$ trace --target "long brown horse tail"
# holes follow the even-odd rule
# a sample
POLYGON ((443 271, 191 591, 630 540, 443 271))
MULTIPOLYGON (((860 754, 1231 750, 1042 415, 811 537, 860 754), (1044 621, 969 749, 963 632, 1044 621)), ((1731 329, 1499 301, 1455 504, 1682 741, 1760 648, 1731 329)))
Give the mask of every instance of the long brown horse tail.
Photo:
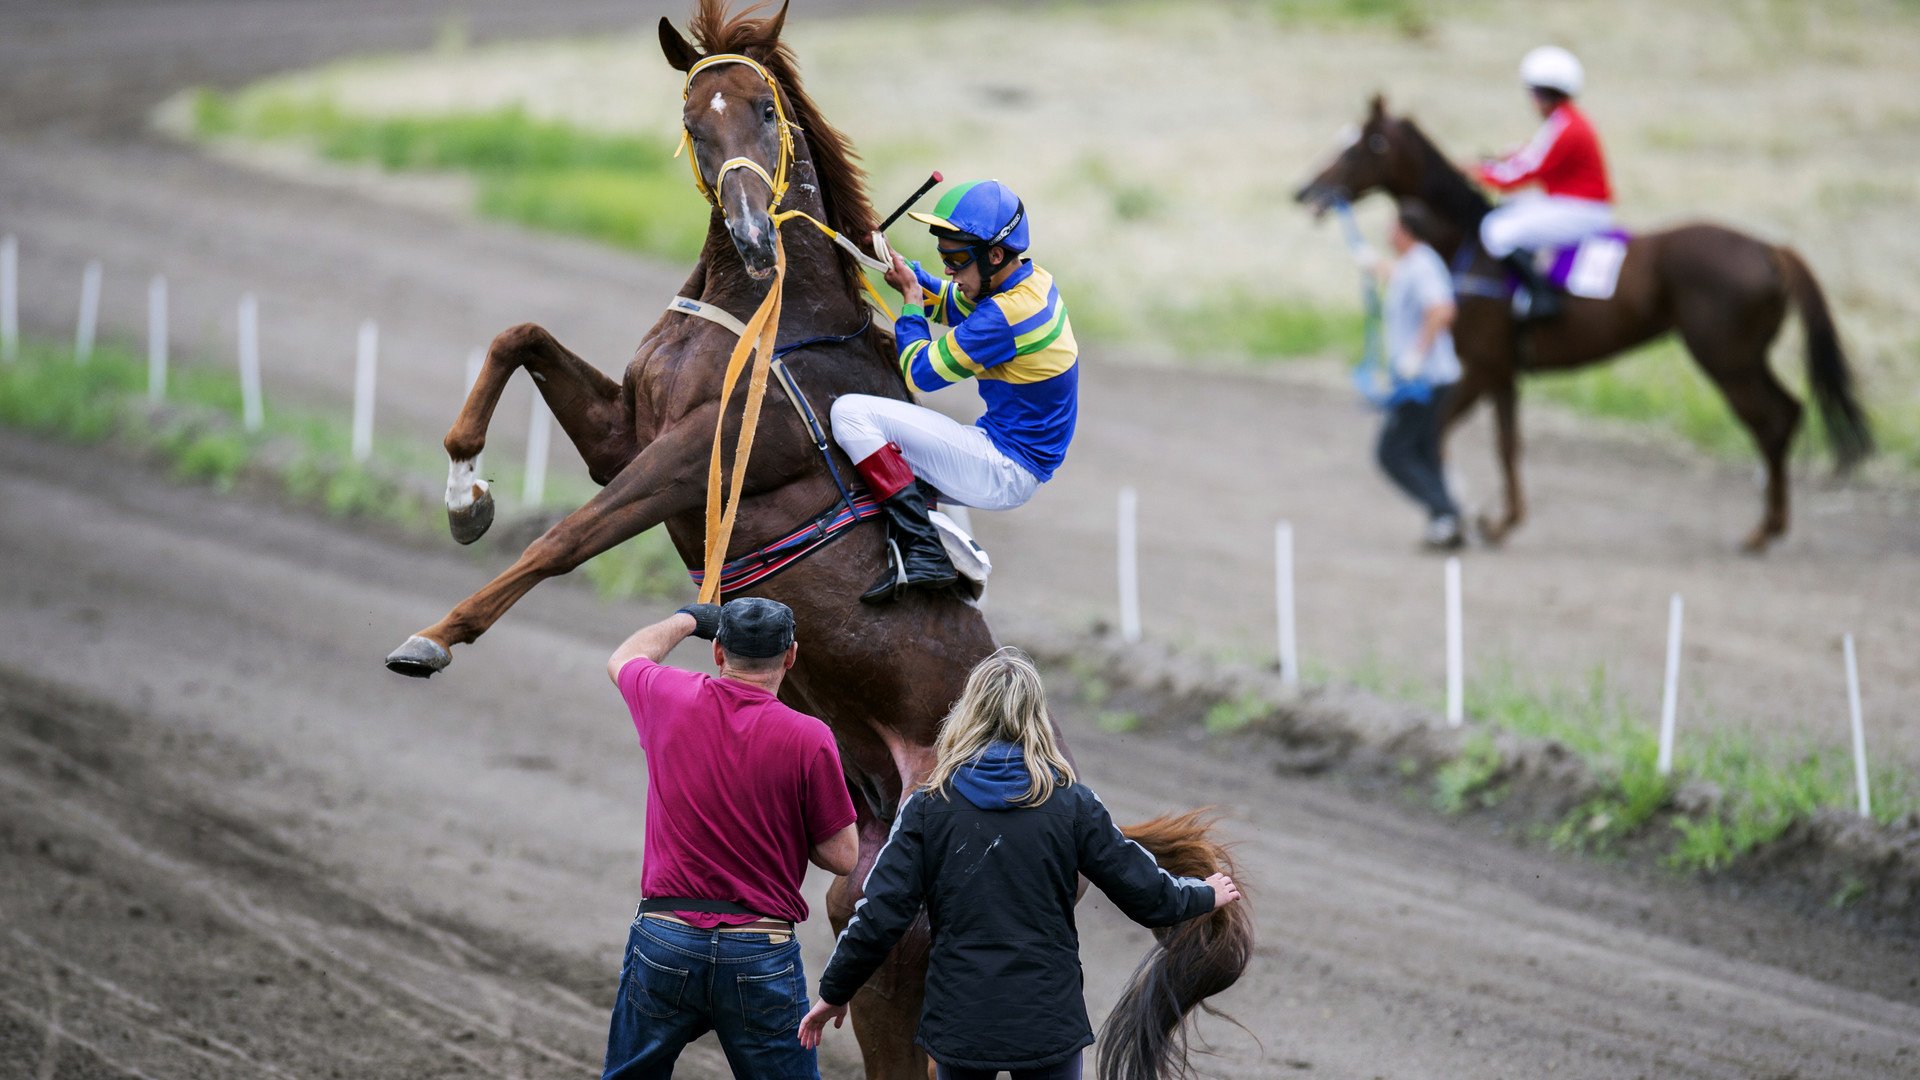
MULTIPOLYGON (((1098 1080, 1169 1080, 1190 1075, 1187 1059, 1188 1021, 1196 1007, 1221 1016, 1204 1001, 1232 986, 1246 969, 1253 954, 1253 920, 1242 886, 1243 900, 1196 919, 1154 932, 1159 942, 1139 966, 1101 1029, 1098 1080)), ((1218 871, 1239 878, 1228 850, 1209 836, 1218 814, 1200 809, 1184 814, 1168 815, 1122 829, 1122 833, 1151 852, 1164 869, 1177 876, 1203 878, 1218 871)))
POLYGON ((1807 366, 1810 385, 1840 471, 1844 473, 1873 451, 1873 441, 1867 417, 1856 397, 1854 378, 1846 359, 1823 290, 1802 258, 1791 247, 1779 246, 1774 251, 1790 293, 1802 319, 1807 346, 1807 366))

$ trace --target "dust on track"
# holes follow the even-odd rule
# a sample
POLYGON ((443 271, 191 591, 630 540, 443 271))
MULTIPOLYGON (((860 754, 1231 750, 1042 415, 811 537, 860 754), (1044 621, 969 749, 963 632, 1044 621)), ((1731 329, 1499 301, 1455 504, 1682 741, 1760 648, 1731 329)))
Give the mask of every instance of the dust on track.
POLYGON ((586 1051, 604 1026, 606 979, 562 983, 541 977, 462 934, 355 891, 270 832, 218 808, 187 782, 249 765, 215 739, 181 739, 148 716, 126 713, 8 669, 0 675, 0 907, 0 1061, 34 1062, 42 1075, 151 1075, 245 1077, 587 1074, 598 1064, 586 1051))

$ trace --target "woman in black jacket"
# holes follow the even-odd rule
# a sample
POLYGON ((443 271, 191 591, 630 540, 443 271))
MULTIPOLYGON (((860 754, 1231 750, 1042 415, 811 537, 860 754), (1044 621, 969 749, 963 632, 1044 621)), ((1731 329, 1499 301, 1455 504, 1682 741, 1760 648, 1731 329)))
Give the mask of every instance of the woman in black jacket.
POLYGON ((933 935, 918 1043, 936 1063, 940 1080, 989 1080, 1003 1070, 1018 1080, 1074 1080, 1081 1075, 1081 1051, 1095 1040, 1085 1009, 1074 909, 1082 874, 1136 922, 1158 928, 1201 916, 1240 897, 1230 877, 1177 878, 1165 872, 1145 849, 1122 835, 1096 794, 1079 782, 1053 737, 1038 671, 1019 650, 1004 648, 978 664, 942 728, 934 771, 902 807, 863 887, 864 894, 821 977, 818 1002, 800 1023, 802 1045, 816 1047, 829 1020, 840 1027, 853 994, 876 969, 924 905, 933 935))

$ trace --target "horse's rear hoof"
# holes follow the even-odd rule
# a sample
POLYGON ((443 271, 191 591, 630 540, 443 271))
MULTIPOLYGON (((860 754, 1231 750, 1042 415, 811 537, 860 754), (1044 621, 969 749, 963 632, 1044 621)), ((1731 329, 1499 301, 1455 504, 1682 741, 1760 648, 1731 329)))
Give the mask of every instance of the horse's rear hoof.
POLYGON ((469 545, 483 536, 493 523, 495 512, 494 500, 489 491, 477 484, 473 488, 473 499, 467 506, 459 508, 448 507, 448 521, 451 535, 456 542, 463 545, 469 545))
POLYGON ((416 678, 427 678, 449 666, 451 659, 449 649, 423 636, 414 635, 386 657, 385 664, 393 672, 416 678))
POLYGON ((1504 541, 1510 527, 1503 523, 1494 521, 1485 515, 1477 515, 1476 520, 1477 530, 1483 542, 1490 547, 1499 547, 1504 541))

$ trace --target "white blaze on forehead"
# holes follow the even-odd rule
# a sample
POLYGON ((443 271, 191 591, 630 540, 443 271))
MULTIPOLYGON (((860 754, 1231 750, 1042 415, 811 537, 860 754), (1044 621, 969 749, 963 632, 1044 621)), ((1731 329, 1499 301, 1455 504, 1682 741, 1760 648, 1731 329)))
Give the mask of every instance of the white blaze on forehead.
POLYGON ((474 503, 477 495, 485 493, 489 486, 488 481, 477 477, 477 461, 471 460, 455 460, 451 462, 446 497, 447 506, 451 510, 464 510, 474 503))
POLYGON ((721 92, 716 91, 709 104, 712 111, 723 114, 727 106, 723 96, 721 92))

